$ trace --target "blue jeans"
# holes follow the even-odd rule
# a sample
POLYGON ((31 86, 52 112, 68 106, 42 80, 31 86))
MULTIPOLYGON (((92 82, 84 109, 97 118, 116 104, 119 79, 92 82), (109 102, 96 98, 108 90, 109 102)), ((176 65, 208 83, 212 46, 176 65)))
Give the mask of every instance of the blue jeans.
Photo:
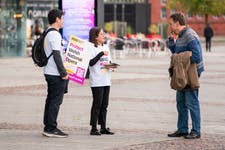
POLYGON ((192 127, 191 132, 196 133, 200 133, 200 108, 198 96, 198 89, 184 89, 186 90, 178 91, 177 90, 176 98, 177 104, 178 118, 177 127, 179 131, 183 133, 187 133, 188 131, 188 109, 190 112, 190 114, 192 122, 192 127))
POLYGON ((44 131, 51 131, 57 128, 57 118, 61 103, 62 103, 64 94, 65 92, 68 81, 67 80, 63 80, 60 76, 46 75, 45 74, 45 79, 47 83, 48 88, 48 92, 45 105, 44 116, 44 121, 43 121, 45 126, 44 129, 44 131))

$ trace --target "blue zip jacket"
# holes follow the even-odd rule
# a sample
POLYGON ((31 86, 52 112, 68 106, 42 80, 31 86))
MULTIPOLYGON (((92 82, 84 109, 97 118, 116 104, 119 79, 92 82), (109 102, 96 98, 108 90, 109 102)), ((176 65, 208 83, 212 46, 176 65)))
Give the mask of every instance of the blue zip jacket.
POLYGON ((201 73, 204 71, 204 67, 202 53, 201 42, 199 37, 196 32, 192 29, 188 27, 187 26, 178 36, 178 37, 176 41, 172 38, 170 36, 168 46, 171 52, 174 53, 178 53, 186 51, 192 51, 192 55, 190 59, 191 63, 196 63, 197 65, 198 76, 200 77, 201 73))

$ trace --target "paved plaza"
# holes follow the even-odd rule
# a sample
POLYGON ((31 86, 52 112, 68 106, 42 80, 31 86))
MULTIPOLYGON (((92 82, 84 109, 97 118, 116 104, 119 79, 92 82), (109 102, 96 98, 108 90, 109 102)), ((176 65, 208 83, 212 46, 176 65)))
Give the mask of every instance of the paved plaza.
POLYGON ((121 66, 112 73, 112 82, 108 112, 107 125, 116 133, 114 135, 89 136, 90 129, 89 122, 92 97, 88 78, 83 86, 70 82, 69 87, 69 93, 65 95, 64 100, 59 113, 58 120, 59 128, 69 134, 69 138, 48 138, 41 135, 43 128, 43 113, 46 94, 46 84, 42 72, 42 68, 35 67, 30 57, 22 58, 4 58, 0 59, 1 76, 0 77, 0 150, 137 150, 145 150, 149 149, 156 150, 184 150, 188 149, 197 150, 225 150, 225 46, 221 44, 213 45, 212 53, 203 52, 205 69, 200 80, 201 86, 199 93, 201 108, 202 134, 202 138, 195 140, 188 140, 181 138, 168 138, 167 134, 176 130, 177 117, 175 97, 175 91, 170 88, 168 70, 170 58, 169 53, 163 52, 158 52, 154 55, 141 54, 134 52, 126 53, 122 59, 119 53, 115 54, 114 62, 119 63, 121 66))

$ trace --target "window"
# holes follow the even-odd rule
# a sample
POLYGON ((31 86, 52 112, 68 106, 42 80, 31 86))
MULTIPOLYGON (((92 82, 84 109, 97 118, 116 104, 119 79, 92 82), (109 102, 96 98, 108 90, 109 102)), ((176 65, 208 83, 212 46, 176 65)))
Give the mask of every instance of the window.
POLYGON ((200 20, 203 18, 202 15, 197 14, 196 17, 199 21, 200 20))
POLYGON ((161 0, 161 4, 164 5, 168 4, 167 3, 167 0, 161 0))
POLYGON ((164 19, 167 17, 167 11, 165 7, 164 6, 161 10, 161 18, 164 19))
POLYGON ((188 19, 192 19, 192 15, 193 16, 190 12, 188 14, 187 12, 187 17, 188 19))
POLYGON ((218 20, 218 15, 214 15, 213 18, 214 20, 218 20))
POLYGON ((177 13, 176 12, 176 10, 175 9, 171 9, 171 14, 177 13))

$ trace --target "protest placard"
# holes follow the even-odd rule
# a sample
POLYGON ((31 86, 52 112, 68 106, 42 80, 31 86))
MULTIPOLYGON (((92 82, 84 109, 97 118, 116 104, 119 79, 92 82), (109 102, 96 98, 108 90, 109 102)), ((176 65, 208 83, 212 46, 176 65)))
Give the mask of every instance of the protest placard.
POLYGON ((69 76, 69 80, 78 83, 82 85, 84 84, 85 77, 88 68, 91 55, 91 49, 93 49, 93 44, 87 41, 81 39, 75 36, 71 35, 70 37, 69 44, 68 44, 65 56, 65 60, 64 64, 67 72, 69 76))

